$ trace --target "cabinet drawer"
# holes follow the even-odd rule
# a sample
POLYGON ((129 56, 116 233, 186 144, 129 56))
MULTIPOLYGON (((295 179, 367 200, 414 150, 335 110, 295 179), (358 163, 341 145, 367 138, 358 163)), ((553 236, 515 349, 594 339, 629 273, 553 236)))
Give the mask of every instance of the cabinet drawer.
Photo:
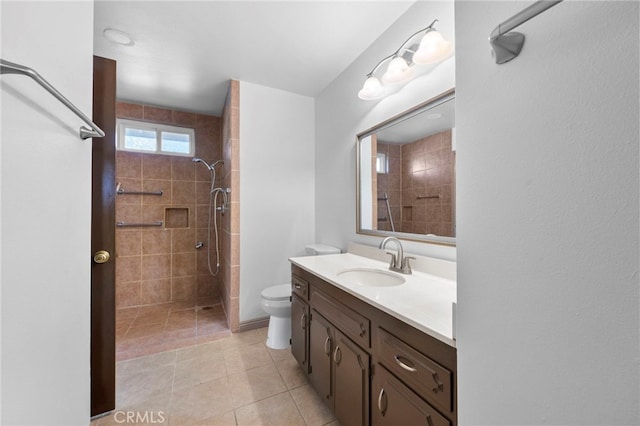
POLYGON ((453 410, 453 385, 452 373, 383 329, 378 328, 376 343, 376 352, 379 362, 422 397, 426 400, 434 403, 450 412, 453 410))
POLYGON ((320 313, 331 321, 340 330, 363 348, 370 348, 370 320, 332 298, 313 289, 311 295, 311 305, 320 313))
POLYGON ((309 286, 308 282, 296 275, 292 274, 291 285, 292 289, 292 293, 296 294, 306 301, 308 300, 309 290, 309 286))
POLYGON ((437 410, 417 396, 414 392, 397 379, 382 366, 377 365, 373 380, 372 397, 372 426, 381 426, 418 425, 443 426, 451 426, 451 422, 441 415, 437 410))

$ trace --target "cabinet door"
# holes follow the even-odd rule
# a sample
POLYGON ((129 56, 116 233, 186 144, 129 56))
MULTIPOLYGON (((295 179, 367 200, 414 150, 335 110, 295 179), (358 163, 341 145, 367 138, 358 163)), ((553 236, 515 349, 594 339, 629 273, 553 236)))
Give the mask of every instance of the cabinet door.
POLYGON ((372 410, 372 425, 381 426, 414 425, 437 426, 450 426, 450 422, 385 369, 381 364, 377 364, 373 380, 372 396, 372 404, 376 404, 372 410))
POLYGON ((309 310, 309 306, 297 296, 292 294, 291 317, 291 350, 294 357, 302 367, 305 373, 309 374, 308 342, 309 310))
POLYGON ((331 366, 331 359, 333 343, 333 329, 329 322, 314 310, 312 308, 309 329, 309 334, 310 348, 309 352, 310 370, 309 379, 321 397, 331 408, 333 401, 332 397, 331 366))
POLYGON ((333 351, 334 373, 334 413, 342 426, 367 426, 369 422, 369 395, 370 359, 369 355, 338 330, 335 330, 335 347, 333 351))

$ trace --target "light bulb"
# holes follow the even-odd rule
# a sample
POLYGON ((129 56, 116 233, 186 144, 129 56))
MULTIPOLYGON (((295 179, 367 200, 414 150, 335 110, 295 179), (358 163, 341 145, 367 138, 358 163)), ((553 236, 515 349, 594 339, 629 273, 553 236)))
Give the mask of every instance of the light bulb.
POLYGON ((365 100, 372 100, 380 98, 384 93, 385 89, 377 78, 370 75, 365 81, 362 88, 358 93, 358 98, 365 100))
POLYGON ((422 65, 431 64, 444 60, 452 51, 452 46, 450 42, 445 40, 440 33, 432 29, 431 31, 427 32, 421 41, 419 49, 417 50, 412 59, 414 63, 422 65))
POLYGON ((382 83, 388 84, 401 83, 409 80, 413 75, 412 70, 408 65, 404 58, 398 56, 391 60, 385 73, 382 78, 382 83))

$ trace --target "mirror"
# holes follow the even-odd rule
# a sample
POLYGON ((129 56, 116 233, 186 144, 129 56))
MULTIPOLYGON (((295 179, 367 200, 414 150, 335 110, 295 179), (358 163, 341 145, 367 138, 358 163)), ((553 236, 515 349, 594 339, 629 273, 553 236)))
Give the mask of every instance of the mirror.
POLYGON ((379 236, 395 236, 399 238, 448 245, 455 245, 456 214, 455 209, 455 123, 454 119, 455 91, 452 89, 436 97, 357 135, 357 233, 379 236))

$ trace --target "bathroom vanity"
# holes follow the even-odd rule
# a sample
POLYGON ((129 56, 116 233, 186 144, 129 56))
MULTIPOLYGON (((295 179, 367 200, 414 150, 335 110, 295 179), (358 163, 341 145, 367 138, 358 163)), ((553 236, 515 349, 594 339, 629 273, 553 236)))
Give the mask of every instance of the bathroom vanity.
POLYGON ((455 279, 421 272, 405 275, 389 273, 385 262, 349 253, 328 256, 292 258, 292 352, 318 393, 332 410, 341 425, 417 425, 444 426, 457 424, 456 371, 456 351, 454 338, 452 305, 455 301, 455 279), (395 275, 405 282, 395 282, 395 275))

